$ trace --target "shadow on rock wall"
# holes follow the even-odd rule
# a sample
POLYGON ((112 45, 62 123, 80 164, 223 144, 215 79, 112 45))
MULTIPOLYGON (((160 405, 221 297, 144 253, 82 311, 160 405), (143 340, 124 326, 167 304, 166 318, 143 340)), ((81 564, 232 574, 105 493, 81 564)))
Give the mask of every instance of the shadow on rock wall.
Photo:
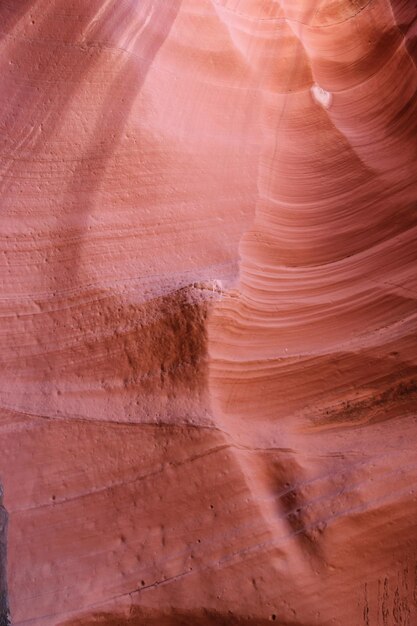
POLYGON ((272 623, 282 626, 310 626, 307 624, 282 622, 276 613, 272 613, 267 617, 241 616, 235 615, 230 611, 222 613, 210 611, 167 612, 144 610, 138 608, 131 611, 130 615, 125 615, 105 613, 98 613, 87 618, 66 622, 61 626, 266 626, 272 623))

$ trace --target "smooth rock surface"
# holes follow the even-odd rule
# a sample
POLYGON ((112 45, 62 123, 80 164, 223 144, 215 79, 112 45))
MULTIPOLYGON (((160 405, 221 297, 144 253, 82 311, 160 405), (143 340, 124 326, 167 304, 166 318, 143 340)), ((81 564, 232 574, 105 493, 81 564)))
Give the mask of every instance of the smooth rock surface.
POLYGON ((16 626, 190 625, 373 626, 412 626, 417 623, 417 333, 417 135, 417 9, 415 3, 399 0, 8 0, 0 4, 0 135, 1 273, 0 482, 4 488, 4 508, 0 507, 0 597, 16 626), (6 510, 8 522, 6 569, 6 510))

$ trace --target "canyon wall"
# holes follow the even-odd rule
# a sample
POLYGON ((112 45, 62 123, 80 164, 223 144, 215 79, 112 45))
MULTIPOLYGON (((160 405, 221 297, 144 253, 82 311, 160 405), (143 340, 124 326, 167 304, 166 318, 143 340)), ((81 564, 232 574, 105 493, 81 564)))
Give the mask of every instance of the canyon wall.
POLYGON ((413 626, 417 621, 417 459, 417 352, 416 347, 417 167, 417 7, 406 0, 21 0, 0 5, 1 276, 0 482, 5 490, 0 513, 0 621, 37 626, 148 625, 161 626, 277 623, 283 626, 413 626))

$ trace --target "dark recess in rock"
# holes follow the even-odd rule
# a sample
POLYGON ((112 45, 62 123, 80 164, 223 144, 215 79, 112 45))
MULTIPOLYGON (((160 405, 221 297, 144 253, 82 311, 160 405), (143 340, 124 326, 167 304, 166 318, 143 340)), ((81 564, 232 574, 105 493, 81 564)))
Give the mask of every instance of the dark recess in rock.
POLYGON ((3 505, 3 490, 0 484, 0 626, 10 626, 11 623, 10 618, 8 601, 7 580, 7 531, 8 517, 7 512, 3 505))

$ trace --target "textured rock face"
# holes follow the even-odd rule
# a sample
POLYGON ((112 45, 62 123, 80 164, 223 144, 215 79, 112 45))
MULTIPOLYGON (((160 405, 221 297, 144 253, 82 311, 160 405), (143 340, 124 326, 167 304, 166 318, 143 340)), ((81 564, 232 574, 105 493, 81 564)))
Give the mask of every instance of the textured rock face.
POLYGON ((0 508, 0 620, 7 622, 7 605, 16 625, 152 624, 158 626, 275 623, 296 626, 412 626, 417 623, 416 444, 417 355, 416 344, 417 124, 416 5, 405 0, 169 0, 24 0, 1 3, 0 109, 2 237, 0 482, 4 485, 4 506, 0 508))

